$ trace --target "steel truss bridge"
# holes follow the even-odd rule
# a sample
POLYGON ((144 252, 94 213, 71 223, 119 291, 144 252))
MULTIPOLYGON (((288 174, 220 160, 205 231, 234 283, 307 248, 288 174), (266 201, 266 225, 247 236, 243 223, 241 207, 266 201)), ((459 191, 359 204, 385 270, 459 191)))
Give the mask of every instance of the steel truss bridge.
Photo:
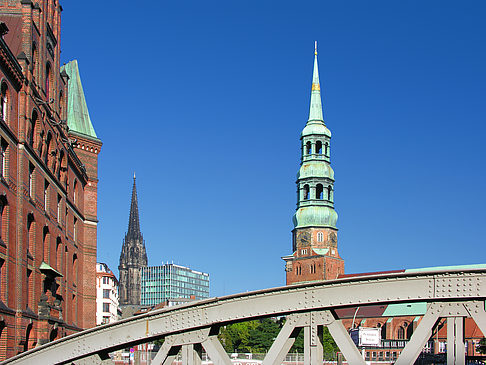
POLYGON ((414 363, 440 320, 447 318, 447 365, 465 365, 464 317, 472 317, 482 332, 486 335, 486 269, 478 269, 460 269, 368 275, 321 282, 288 286, 208 299, 179 306, 160 309, 113 323, 86 330, 54 341, 6 360, 3 364, 101 364, 110 363, 108 353, 161 338, 166 339, 151 364, 170 364, 181 350, 183 365, 200 365, 203 348, 215 365, 232 365, 231 361, 217 337, 220 328, 228 324, 267 317, 286 316, 286 322, 263 360, 264 365, 280 365, 294 342, 300 330, 304 330, 304 365, 323 365, 323 349, 320 336, 323 326, 327 328, 349 364, 362 365, 366 363, 335 311, 342 308, 359 306, 425 302, 428 309, 394 364, 409 365, 414 363))

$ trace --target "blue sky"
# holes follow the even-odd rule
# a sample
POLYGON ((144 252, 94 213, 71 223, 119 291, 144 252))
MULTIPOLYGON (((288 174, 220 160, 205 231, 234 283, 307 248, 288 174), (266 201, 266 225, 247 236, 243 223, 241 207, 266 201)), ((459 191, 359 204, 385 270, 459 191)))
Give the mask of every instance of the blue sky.
POLYGON ((486 131, 486 4, 482 1, 303 1, 163 1, 143 2, 83 0, 63 3, 62 36, 62 62, 77 58, 94 128, 104 144, 99 159, 99 202, 98 259, 117 271, 122 240, 127 229, 133 174, 136 170, 141 225, 151 266, 171 261, 211 274, 211 294, 215 296, 283 285, 285 281, 284 264, 280 257, 291 253, 291 219, 296 207, 296 176, 300 160, 299 136, 307 120, 312 72, 314 39, 319 42, 319 62, 325 121, 332 132, 332 163, 335 173, 335 206, 339 216, 338 246, 348 273, 486 262, 486 183, 484 136, 486 131))

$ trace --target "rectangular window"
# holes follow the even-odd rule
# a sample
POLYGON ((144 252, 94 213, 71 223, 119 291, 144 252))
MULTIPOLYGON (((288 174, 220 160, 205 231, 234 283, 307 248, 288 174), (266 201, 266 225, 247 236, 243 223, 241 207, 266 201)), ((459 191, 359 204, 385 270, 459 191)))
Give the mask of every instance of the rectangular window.
POLYGON ((108 316, 103 316, 102 320, 102 324, 106 324, 109 323, 110 317, 108 316))
POLYGON ((103 277, 103 284, 108 284, 109 282, 109 278, 107 277, 103 277))
POLYGON ((103 303, 103 312, 109 313, 110 311, 110 303, 103 303))
POLYGON ((103 289, 103 298, 108 299, 109 299, 110 295, 110 289, 103 289))

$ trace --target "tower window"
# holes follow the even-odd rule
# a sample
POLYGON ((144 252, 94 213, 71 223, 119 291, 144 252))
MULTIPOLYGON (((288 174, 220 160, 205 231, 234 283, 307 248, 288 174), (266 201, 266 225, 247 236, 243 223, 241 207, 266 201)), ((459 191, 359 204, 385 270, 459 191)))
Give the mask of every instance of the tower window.
POLYGON ((316 199, 321 199, 322 201, 323 197, 323 185, 321 184, 317 184, 316 189, 316 199))
POLYGON ((319 242, 323 242, 323 232, 318 232, 317 235, 317 241, 319 242))
POLYGON ((306 144, 306 154, 311 154, 312 152, 312 145, 310 141, 309 140, 306 144))
POLYGON ((327 191, 327 200, 331 201, 331 198, 332 186, 328 186, 327 191))
POLYGON ((307 184, 305 185, 304 186, 304 200, 308 200, 309 198, 309 185, 307 184))
POLYGON ((316 144, 316 153, 318 154, 322 154, 322 143, 321 141, 317 141, 316 144))
POLYGON ((324 154, 327 156, 328 156, 329 145, 326 141, 325 146, 324 154))

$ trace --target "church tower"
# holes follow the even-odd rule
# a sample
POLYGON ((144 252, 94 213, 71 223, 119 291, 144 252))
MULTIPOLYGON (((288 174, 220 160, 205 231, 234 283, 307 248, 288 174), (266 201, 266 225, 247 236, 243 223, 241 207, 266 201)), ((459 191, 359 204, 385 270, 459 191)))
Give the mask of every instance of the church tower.
POLYGON ((331 133, 324 123, 321 100, 317 55, 317 43, 316 41, 309 116, 308 121, 301 134, 301 166, 297 176, 297 187, 298 197, 297 210, 293 218, 294 228, 292 232, 293 240, 292 244, 293 254, 282 258, 286 261, 286 285, 301 282, 336 279, 339 275, 344 273, 344 262, 338 254, 337 241, 337 214, 334 208, 334 172, 330 165, 331 133))
POLYGON ((140 229, 138 203, 136 188, 136 180, 134 175, 128 230, 125 236, 120 257, 119 270, 119 301, 120 305, 140 305, 141 297, 141 268, 147 266, 147 257, 144 240, 140 229))

